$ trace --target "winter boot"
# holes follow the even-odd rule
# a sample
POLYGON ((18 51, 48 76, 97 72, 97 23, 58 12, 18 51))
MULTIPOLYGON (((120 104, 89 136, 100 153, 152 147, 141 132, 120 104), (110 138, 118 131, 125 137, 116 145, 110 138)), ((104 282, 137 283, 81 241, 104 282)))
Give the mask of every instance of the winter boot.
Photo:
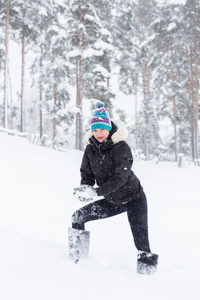
POLYGON ((89 254, 90 236, 90 232, 88 231, 71 228, 69 226, 68 231, 68 243, 69 241, 68 248, 68 255, 69 259, 75 261, 73 262, 78 263, 79 260, 83 258, 88 258, 89 254))
POLYGON ((156 272, 158 263, 158 256, 159 255, 148 252, 142 251, 138 251, 137 262, 137 273, 142 274, 150 275, 156 272))

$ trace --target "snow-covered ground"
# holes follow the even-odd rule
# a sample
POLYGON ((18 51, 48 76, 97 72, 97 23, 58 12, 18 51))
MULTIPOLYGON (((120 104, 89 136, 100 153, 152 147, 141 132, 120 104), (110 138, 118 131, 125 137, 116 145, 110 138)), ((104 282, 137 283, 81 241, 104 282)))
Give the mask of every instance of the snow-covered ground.
POLYGON ((79 169, 82 153, 71 149, 65 153, 33 145, 24 139, 5 135, 1 133, 0 138, 0 286, 0 300, 63 300, 70 299, 77 300, 100 299, 175 300, 195 300, 200 299, 200 255, 200 168, 192 166, 186 166, 180 169, 176 164, 163 162, 156 164, 152 162, 135 162, 133 169, 140 179, 148 196, 150 237, 152 251, 159 254, 159 265, 158 272, 152 276, 138 275, 136 271, 136 258, 137 254, 125 214, 110 219, 88 223, 85 228, 91 231, 91 246, 90 259, 83 261, 76 265, 67 259, 67 229, 70 224, 71 213, 82 204, 75 203, 72 194, 72 187, 79 185, 79 169))

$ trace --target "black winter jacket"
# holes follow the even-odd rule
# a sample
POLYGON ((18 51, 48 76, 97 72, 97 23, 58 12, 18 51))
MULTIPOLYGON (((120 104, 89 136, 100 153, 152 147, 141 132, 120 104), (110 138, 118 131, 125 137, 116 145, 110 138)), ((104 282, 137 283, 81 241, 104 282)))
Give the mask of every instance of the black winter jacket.
POLYGON ((138 179, 131 169, 133 161, 131 150, 125 140, 127 136, 127 129, 122 125, 117 126, 113 123, 113 128, 110 135, 110 138, 100 144, 94 137, 91 132, 86 134, 89 139, 90 144, 86 148, 84 153, 80 171, 81 171, 81 184, 86 184, 92 186, 97 183, 98 187, 96 189, 98 196, 103 196, 109 202, 118 206, 122 204, 133 200, 140 197, 143 191, 143 189, 138 179))

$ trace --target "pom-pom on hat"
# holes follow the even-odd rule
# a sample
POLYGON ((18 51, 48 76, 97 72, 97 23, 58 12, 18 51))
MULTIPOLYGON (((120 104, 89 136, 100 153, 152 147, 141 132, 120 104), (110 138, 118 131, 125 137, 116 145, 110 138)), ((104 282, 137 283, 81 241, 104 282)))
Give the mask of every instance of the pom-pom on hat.
POLYGON ((106 129, 110 131, 111 131, 112 127, 110 118, 109 113, 104 107, 104 105, 102 102, 98 102, 95 106, 96 106, 96 108, 92 113, 91 121, 90 123, 91 127, 91 131, 95 130, 96 129, 106 129))

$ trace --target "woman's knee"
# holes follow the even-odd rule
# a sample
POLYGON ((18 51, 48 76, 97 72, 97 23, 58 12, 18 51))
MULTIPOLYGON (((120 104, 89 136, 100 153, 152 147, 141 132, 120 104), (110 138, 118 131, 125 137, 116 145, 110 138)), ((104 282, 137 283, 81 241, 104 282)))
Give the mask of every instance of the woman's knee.
POLYGON ((72 228, 79 229, 84 229, 85 225, 84 227, 84 222, 83 215, 80 210, 78 210, 74 212, 71 219, 72 223, 72 228))

